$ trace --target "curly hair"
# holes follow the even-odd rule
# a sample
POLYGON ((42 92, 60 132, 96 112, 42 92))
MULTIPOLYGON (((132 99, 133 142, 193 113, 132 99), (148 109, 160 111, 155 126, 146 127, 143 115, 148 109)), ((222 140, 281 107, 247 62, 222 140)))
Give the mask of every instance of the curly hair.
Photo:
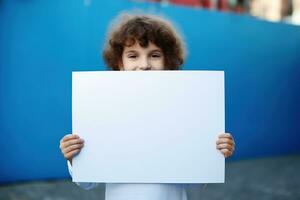
POLYGON ((164 55, 164 64, 165 70, 178 70, 183 63, 185 58, 185 47, 184 43, 182 39, 170 22, 160 17, 152 15, 139 15, 121 14, 117 19, 115 23, 113 23, 107 36, 107 40, 103 52, 103 58, 108 67, 114 70, 120 70, 120 63, 122 63, 122 54, 125 46, 132 46, 137 42, 143 47, 147 47, 150 42, 161 48, 164 55))

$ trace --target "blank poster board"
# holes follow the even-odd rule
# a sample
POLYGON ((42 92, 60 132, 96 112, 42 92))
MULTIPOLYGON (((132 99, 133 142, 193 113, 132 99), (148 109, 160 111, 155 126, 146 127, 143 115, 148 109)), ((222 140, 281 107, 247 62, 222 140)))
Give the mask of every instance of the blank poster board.
POLYGON ((132 183, 224 183, 225 161, 223 156, 216 148, 217 135, 225 132, 224 93, 224 71, 93 71, 91 72, 72 72, 72 118, 73 132, 85 140, 85 145, 80 154, 73 159, 73 181, 78 182, 132 183))

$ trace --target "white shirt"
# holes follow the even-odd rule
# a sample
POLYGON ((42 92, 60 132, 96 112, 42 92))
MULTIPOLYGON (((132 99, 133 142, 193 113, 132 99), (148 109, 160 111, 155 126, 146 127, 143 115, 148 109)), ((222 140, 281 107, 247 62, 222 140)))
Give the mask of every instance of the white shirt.
MULTIPOLYGON (((119 183, 121 184, 115 183, 106 183, 105 200, 187 200, 186 190, 184 184, 143 184, 119 183)), ((77 182, 76 184, 83 188, 88 190, 93 188, 97 186, 97 183, 83 183, 77 182)), ((68 167, 70 175, 72 176, 72 167, 68 161, 68 167)))

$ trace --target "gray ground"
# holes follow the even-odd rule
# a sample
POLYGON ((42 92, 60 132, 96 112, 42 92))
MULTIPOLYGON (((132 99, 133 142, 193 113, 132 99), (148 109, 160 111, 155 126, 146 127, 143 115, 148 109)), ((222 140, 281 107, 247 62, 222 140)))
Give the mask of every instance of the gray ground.
MULTIPOLYGON (((248 200, 256 199, 269 200, 300 200, 300 155, 295 155, 293 156, 289 156, 268 158, 247 160, 230 162, 226 163, 226 184, 210 184, 200 187, 188 188, 188 195, 189 199, 194 200, 198 199, 205 200, 248 200)), ((68 199, 77 200, 81 200, 85 199, 89 200, 104 199, 104 193, 105 187, 102 185, 90 191, 86 191, 78 187, 69 180, 57 180, 55 181, 43 181, 4 185, 0 185, 0 200, 63 200, 68 199)))

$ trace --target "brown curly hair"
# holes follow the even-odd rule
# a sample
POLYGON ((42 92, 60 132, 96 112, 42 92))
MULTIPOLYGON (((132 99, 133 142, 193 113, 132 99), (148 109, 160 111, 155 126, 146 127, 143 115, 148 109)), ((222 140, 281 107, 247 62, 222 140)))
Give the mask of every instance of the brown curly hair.
POLYGON ((103 52, 103 58, 108 67, 114 70, 120 70, 120 65, 122 62, 122 54, 125 46, 131 46, 135 44, 135 42, 139 42, 140 46, 145 47, 151 42, 157 46, 161 49, 164 55, 164 60, 165 70, 178 70, 183 63, 185 58, 185 49, 184 42, 170 22, 160 17, 152 15, 138 15, 122 14, 117 17, 116 23, 113 23, 107 36, 107 40, 103 52))

